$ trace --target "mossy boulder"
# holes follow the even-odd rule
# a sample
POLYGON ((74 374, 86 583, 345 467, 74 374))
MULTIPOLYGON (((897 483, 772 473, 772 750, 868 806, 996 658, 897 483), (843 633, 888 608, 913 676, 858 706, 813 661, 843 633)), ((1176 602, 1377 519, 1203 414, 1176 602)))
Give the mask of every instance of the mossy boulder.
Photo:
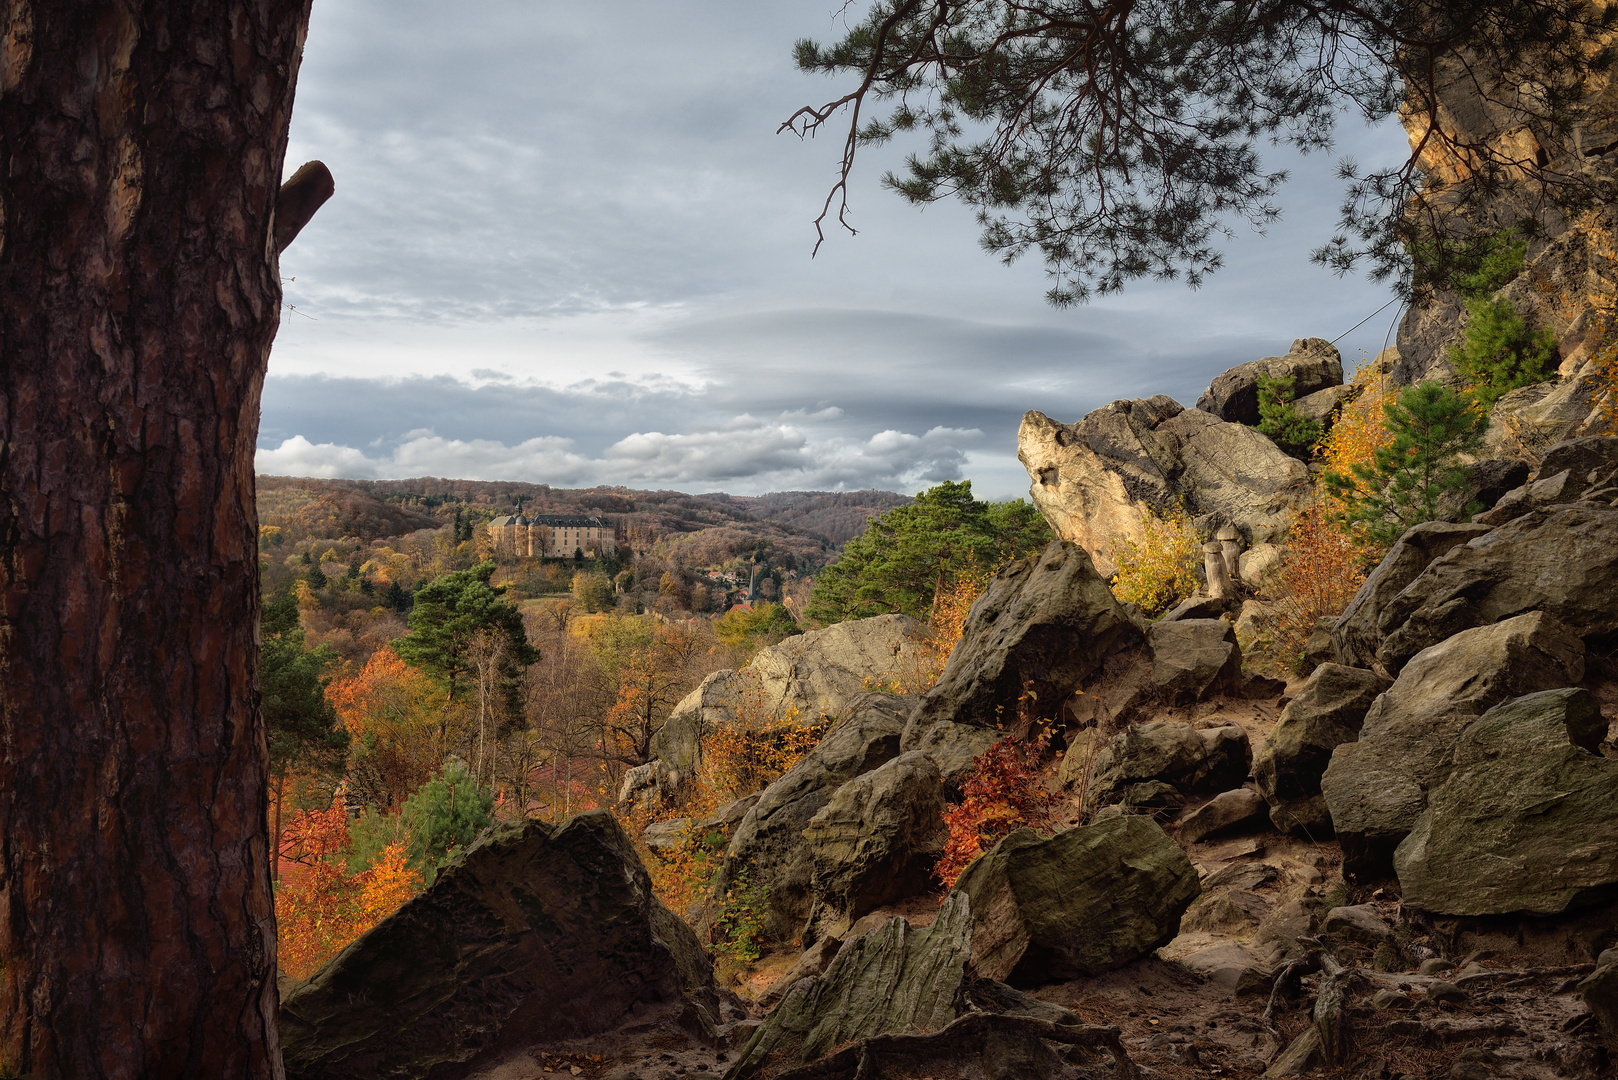
POLYGON ((1518 913, 1554 915, 1618 895, 1618 763, 1593 752, 1605 736, 1606 724, 1592 695, 1577 687, 1524 696, 1495 707, 1469 727, 1454 743, 1449 776, 1430 793, 1427 808, 1393 856, 1405 904, 1441 915, 1472 916, 1518 913))
POLYGON ((1029 829, 1018 829, 969 866, 953 890, 970 898, 972 918, 971 965, 976 976, 1023 986, 1097 974, 1134 961, 1172 940, 1178 933, 1181 916, 1200 892, 1197 874, 1183 851, 1150 818, 1126 814, 1045 837, 1029 829))

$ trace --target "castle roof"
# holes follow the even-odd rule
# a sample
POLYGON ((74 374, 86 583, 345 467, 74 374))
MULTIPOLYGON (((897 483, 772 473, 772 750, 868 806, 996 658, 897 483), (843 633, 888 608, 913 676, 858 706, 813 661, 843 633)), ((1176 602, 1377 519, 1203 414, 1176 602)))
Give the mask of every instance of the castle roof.
POLYGON ((578 528, 596 528, 605 529, 610 527, 601 518, 592 516, 572 515, 535 515, 530 520, 531 524, 551 527, 578 528))

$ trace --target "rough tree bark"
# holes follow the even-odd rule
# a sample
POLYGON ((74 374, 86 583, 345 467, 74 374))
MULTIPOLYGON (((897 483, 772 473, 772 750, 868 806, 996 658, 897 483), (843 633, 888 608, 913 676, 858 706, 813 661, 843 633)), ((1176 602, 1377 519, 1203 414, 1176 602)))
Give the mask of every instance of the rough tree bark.
POLYGON ((273 219, 310 0, 0 0, 0 684, 0 1067, 10 1074, 74 1077, 280 1077, 274 932, 267 845, 266 752, 256 690, 258 599, 253 464, 261 385, 281 303, 273 219))

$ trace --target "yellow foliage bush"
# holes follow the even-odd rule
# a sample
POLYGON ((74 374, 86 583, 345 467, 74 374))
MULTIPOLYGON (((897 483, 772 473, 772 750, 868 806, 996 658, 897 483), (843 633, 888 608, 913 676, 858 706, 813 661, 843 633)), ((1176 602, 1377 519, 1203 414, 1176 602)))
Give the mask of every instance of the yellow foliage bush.
POLYGON ((1149 615, 1156 615, 1193 593, 1201 583, 1198 575, 1202 543, 1189 516, 1180 508, 1161 513, 1149 509, 1143 520, 1143 536, 1140 542, 1124 539, 1112 555, 1118 568, 1112 586, 1115 597, 1121 602, 1132 603, 1149 615))

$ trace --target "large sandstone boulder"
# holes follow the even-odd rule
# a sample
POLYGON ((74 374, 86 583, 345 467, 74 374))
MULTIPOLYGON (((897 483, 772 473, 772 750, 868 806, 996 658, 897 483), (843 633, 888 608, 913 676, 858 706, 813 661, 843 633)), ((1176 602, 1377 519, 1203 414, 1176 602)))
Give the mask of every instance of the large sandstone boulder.
POLYGON ((1320 781, 1337 746, 1357 739, 1366 714, 1376 698, 1391 686, 1391 681, 1367 670, 1329 663, 1318 666, 1289 704, 1254 758, 1253 772, 1258 788, 1270 807, 1271 820, 1278 829, 1316 838, 1332 835, 1332 822, 1321 792, 1320 781))
POLYGON ((892 901, 927 891, 946 836, 944 790, 938 767, 926 753, 912 750, 844 784, 806 826, 803 833, 811 864, 811 887, 816 903, 816 922, 825 924, 824 934, 841 937, 859 917, 892 901))
POLYGON ((1053 541, 1040 554, 1013 561, 1001 569, 971 608, 962 635, 936 685, 920 700, 911 719, 905 749, 916 749, 928 729, 943 721, 990 728, 1014 721, 1017 701, 1028 692, 1053 706, 1072 693, 1118 643, 1137 632, 1082 548, 1062 541, 1053 541))
POLYGON ((1578 684, 1584 673, 1584 645, 1566 626, 1540 611, 1463 632, 1414 656, 1388 691, 1375 700, 1365 718, 1358 741, 1337 745, 1320 783, 1343 851, 1345 873, 1373 877, 1390 870, 1393 849, 1412 829, 1455 738, 1487 710, 1511 697, 1578 684))
POLYGON ((1251 745, 1245 730, 1234 724, 1200 730, 1176 721, 1155 721, 1131 726, 1112 738, 1096 756, 1087 802, 1092 808, 1115 803, 1142 805, 1151 800, 1143 799, 1136 789, 1150 786, 1154 793, 1166 785, 1179 795, 1215 794, 1242 786, 1248 775, 1251 761, 1251 745))
POLYGON ((280 1002, 280 1036, 288 1076, 300 1080, 356 1077, 419 1078, 458 1063, 463 1071, 524 1044, 574 1039, 614 1029, 632 1015, 639 1025, 663 1019, 699 1032, 719 1016, 712 970, 693 931, 660 904, 628 838, 609 813, 595 810, 554 826, 534 819, 494 826, 442 869, 431 886, 360 938, 280 1002))
POLYGON ((1096 974, 1122 966, 1170 942, 1178 933, 1181 916, 1200 892, 1197 875, 1183 851, 1149 817, 1121 815, 1087 826, 1069 829, 1047 839, 1028 829, 1016 830, 966 869, 953 891, 971 899, 971 967, 978 976, 1025 986, 1096 974))
POLYGON ((1551 916, 1610 896, 1618 881, 1618 763, 1596 753, 1608 727, 1594 698, 1584 689, 1566 688, 1513 699, 1490 710, 1461 734, 1453 746, 1451 772, 1429 795, 1427 807, 1393 858, 1405 904, 1435 913, 1460 916, 1524 913, 1551 916))
POLYGON ((957 891, 948 898, 931 927, 919 930, 897 917, 859 938, 844 943, 824 973, 792 982, 778 1006, 755 1031, 725 1075, 725 1080, 741 1080, 758 1075, 814 1076, 827 1080, 890 1076, 972 1076, 1050 1080, 1085 1080, 1096 1075, 1088 1065, 1070 1065, 1056 1049, 1078 1044, 1109 1051, 1114 1059, 1113 1075, 1136 1076, 1115 1028, 1084 1025, 1074 1013, 997 982, 972 977, 968 966, 974 923, 968 898, 957 891))
POLYGON ((958 1016, 957 997, 966 979, 971 949, 972 912, 965 897, 950 897, 930 928, 917 930, 898 917, 860 938, 845 942, 825 974, 798 982, 789 989, 778 1007, 758 1029, 726 1075, 727 1080, 752 1075, 766 1060, 778 1067, 816 1061, 846 1043, 887 1033, 939 1031, 958 1016))
POLYGON ((1388 601, 1377 620, 1383 639, 1376 657, 1392 673, 1415 654, 1467 628, 1492 624, 1532 610, 1552 615, 1580 638, 1604 638, 1618 630, 1618 507, 1586 502, 1534 511, 1459 546, 1434 561, 1400 593, 1388 601))
POLYGON ((1171 705, 1193 703, 1221 691, 1234 689, 1241 680, 1242 655, 1234 625, 1226 620, 1201 618, 1156 622, 1148 629, 1147 637, 1152 653, 1152 683, 1163 701, 1171 705))
POLYGON ((787 773, 769 785, 737 824, 711 892, 710 917, 716 904, 739 878, 768 890, 771 930, 789 938, 795 935, 811 912, 813 862, 804 831, 842 786, 899 756, 908 700, 870 691, 851 698, 829 734, 787 773))
POLYGON ((1325 339, 1309 338, 1295 340, 1286 356, 1265 358, 1236 366, 1218 376, 1196 404, 1196 408, 1221 420, 1248 425, 1257 425, 1260 421, 1258 394, 1258 379, 1260 375, 1272 378, 1294 377, 1294 399, 1300 399, 1343 385, 1343 370, 1339 351, 1325 339))
POLYGON ((1073 425, 1064 425, 1035 410, 1024 415, 1019 434, 1019 457, 1032 478, 1031 497, 1058 536, 1088 550, 1101 574, 1109 576, 1116 571, 1114 556, 1121 543, 1143 540, 1145 516, 1186 508, 1207 522, 1209 534, 1225 523, 1234 524, 1253 546, 1283 537, 1295 499, 1307 484, 1307 469, 1254 429, 1195 410, 1185 410, 1170 398, 1159 396, 1142 401, 1119 401, 1094 411, 1073 425))
POLYGON ((1454 548, 1490 531, 1488 525, 1435 522, 1421 523, 1406 531, 1372 572, 1331 628, 1331 639, 1338 661, 1350 667, 1369 668, 1374 662, 1383 637, 1378 627, 1378 621, 1384 608, 1434 561, 1454 548))
POLYGON ((676 781, 698 767, 703 736, 738 718, 784 721, 795 710, 797 722, 813 722, 838 715, 850 699, 873 684, 890 681, 919 662, 919 651, 925 640, 926 628, 904 615, 888 615, 842 622, 793 637, 761 650, 743 670, 713 672, 675 707, 651 746, 663 770, 676 773, 676 781))

